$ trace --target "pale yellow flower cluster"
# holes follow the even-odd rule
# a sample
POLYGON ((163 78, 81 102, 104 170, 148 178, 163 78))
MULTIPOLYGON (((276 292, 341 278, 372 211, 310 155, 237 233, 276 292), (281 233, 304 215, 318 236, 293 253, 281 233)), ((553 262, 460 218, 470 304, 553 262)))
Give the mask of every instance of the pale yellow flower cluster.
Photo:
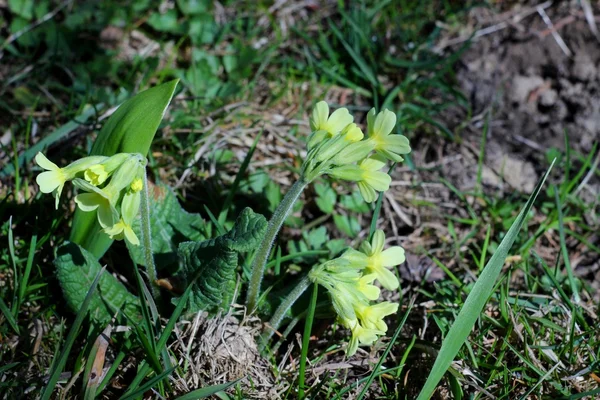
POLYGON ((372 242, 365 242, 360 246, 360 251, 349 249, 338 258, 327 262, 313 268, 309 274, 309 278, 313 283, 321 285, 327 289, 340 323, 351 331, 352 336, 346 351, 349 356, 353 355, 357 350, 359 344, 369 345, 376 341, 378 337, 386 333, 387 327, 383 317, 397 312, 399 304, 386 301, 372 304, 380 298, 380 289, 373 284, 377 280, 385 289, 396 290, 399 286, 398 278, 388 269, 405 261, 404 250, 397 245, 384 250, 385 236, 382 230, 377 230, 373 236, 372 242))
POLYGON ((99 223, 105 233, 113 239, 119 240, 125 238, 134 245, 139 245, 139 241, 132 228, 133 222, 139 211, 143 181, 147 159, 140 154, 120 153, 110 157, 100 156, 85 157, 74 162, 63 168, 59 167, 47 159, 42 153, 38 153, 35 158, 36 163, 46 171, 39 174, 36 179, 41 191, 45 193, 52 193, 56 200, 55 205, 58 209, 60 196, 66 182, 70 181, 83 192, 75 196, 75 202, 82 211, 89 212, 96 212, 99 223))
POLYGON ((368 203, 376 200, 379 192, 387 191, 391 182, 390 175, 380 170, 385 166, 387 161, 399 162, 403 161, 402 154, 407 154, 411 150, 408 139, 404 136, 392 133, 396 124, 396 114, 386 109, 376 115, 375 108, 371 109, 367 115, 367 133, 366 138, 360 127, 353 122, 354 118, 346 108, 340 108, 329 115, 329 107, 326 102, 322 101, 316 104, 310 119, 311 135, 308 140, 308 155, 303 167, 303 176, 310 182, 319 175, 326 174, 345 180, 357 182, 361 194, 368 203))

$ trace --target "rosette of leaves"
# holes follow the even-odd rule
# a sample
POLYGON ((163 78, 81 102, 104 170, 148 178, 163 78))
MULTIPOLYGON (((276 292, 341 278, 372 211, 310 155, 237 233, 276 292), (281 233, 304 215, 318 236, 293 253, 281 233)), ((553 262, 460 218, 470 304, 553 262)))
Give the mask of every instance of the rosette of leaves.
MULTIPOLYGON (((235 287, 235 277, 240 253, 251 251, 257 247, 265 233, 267 226, 267 222, 264 216, 253 212, 250 208, 245 208, 236 220, 233 227, 228 233, 212 239, 200 242, 185 242, 180 244, 178 252, 182 265, 176 277, 186 288, 189 284, 193 285, 189 298, 187 312, 196 312, 202 310, 214 311, 220 307, 225 308, 230 304, 235 287)), ((180 299, 175 299, 175 303, 180 299)))

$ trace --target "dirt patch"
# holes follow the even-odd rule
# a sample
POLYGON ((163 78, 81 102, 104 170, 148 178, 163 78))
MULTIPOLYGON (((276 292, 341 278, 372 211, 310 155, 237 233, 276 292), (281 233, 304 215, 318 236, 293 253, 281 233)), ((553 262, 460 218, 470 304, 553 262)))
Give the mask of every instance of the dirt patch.
POLYGON ((495 175, 501 176, 514 189, 530 193, 539 175, 547 168, 546 154, 553 149, 565 150, 565 134, 572 149, 584 155, 588 155, 600 134, 600 45, 580 8, 572 4, 561 4, 545 8, 541 13, 522 6, 500 14, 491 14, 490 10, 476 9, 470 14, 476 26, 500 26, 505 23, 511 26, 477 39, 463 57, 457 71, 459 82, 472 104, 474 115, 492 112, 486 150, 486 165, 489 169, 484 176, 487 183, 497 184, 495 175), (546 22, 542 16, 543 12, 547 17, 546 22))

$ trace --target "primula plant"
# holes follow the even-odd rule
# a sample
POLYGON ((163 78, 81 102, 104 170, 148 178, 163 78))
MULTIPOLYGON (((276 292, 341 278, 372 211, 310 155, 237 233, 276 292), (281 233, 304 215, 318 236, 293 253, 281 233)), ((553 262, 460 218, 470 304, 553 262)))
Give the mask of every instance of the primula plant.
POLYGON ((226 310, 233 300, 239 261, 243 258, 250 266, 250 275, 246 293, 246 308, 271 321, 262 336, 264 344, 289 316, 293 305, 311 285, 325 289, 338 322, 352 334, 345 352, 351 357, 361 345, 370 345, 387 332, 385 317, 398 311, 399 304, 381 300, 381 287, 391 291, 398 290, 400 284, 392 268, 404 261, 404 250, 397 246, 386 248, 384 231, 376 230, 357 250, 350 248, 334 259, 317 261, 307 272, 298 276, 298 282, 285 296, 274 301, 274 313, 260 303, 273 301, 273 297, 260 290, 276 237, 298 198, 307 186, 321 177, 346 181, 359 191, 365 202, 373 203, 389 188, 391 179, 387 171, 393 163, 401 162, 410 149, 408 138, 394 133, 397 118, 389 109, 377 113, 374 108, 366 115, 366 134, 345 107, 331 112, 324 101, 317 103, 310 118, 311 133, 307 139, 307 155, 303 162, 300 175, 273 213, 270 221, 246 207, 235 221, 215 228, 196 214, 189 214, 180 207, 173 192, 162 184, 151 185, 147 177, 147 153, 153 136, 175 90, 176 82, 170 82, 142 93, 122 105, 103 127, 92 149, 92 154, 62 168, 39 152, 34 160, 43 171, 36 177, 41 192, 53 194, 57 209, 69 183, 77 192, 74 198, 77 209, 72 228, 71 240, 57 250, 57 275, 68 304, 75 312, 81 307, 93 277, 100 273, 99 288, 92 296, 91 320, 103 326, 115 316, 128 324, 143 318, 143 309, 138 298, 108 272, 102 272, 99 261, 114 240, 125 240, 133 264, 145 267, 151 294, 160 309, 164 309, 166 299, 189 312, 226 310))

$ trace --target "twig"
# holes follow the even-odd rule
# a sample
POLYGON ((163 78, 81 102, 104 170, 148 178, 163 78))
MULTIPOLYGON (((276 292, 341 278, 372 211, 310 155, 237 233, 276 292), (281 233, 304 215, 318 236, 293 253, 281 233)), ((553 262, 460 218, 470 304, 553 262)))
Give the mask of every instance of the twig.
POLYGON ((564 53, 567 57, 571 57, 572 53, 560 35, 555 29, 553 24, 543 8, 538 6, 537 11, 546 25, 547 25, 550 30, 552 35, 559 46, 564 53))

